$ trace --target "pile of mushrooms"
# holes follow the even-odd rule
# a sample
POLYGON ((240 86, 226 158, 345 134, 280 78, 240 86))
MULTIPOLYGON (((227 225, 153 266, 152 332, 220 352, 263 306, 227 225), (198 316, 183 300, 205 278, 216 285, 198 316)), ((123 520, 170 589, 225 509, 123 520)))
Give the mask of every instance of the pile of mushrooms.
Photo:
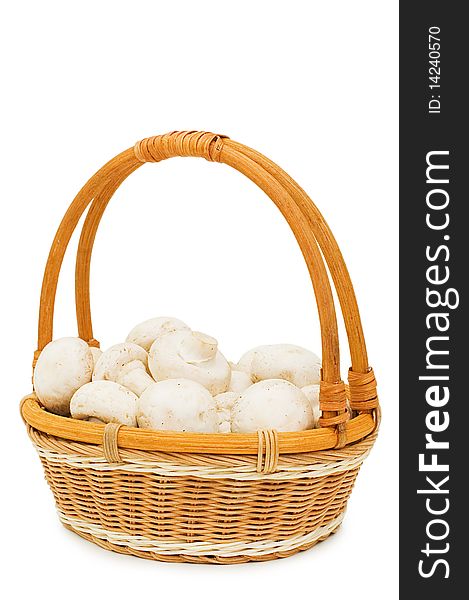
POLYGON ((158 317, 141 323, 131 330, 124 342, 114 345, 104 352, 90 347, 80 338, 66 337, 49 342, 40 355, 34 371, 34 389, 39 400, 46 410, 59 415, 92 422, 107 423, 112 422, 146 429, 212 433, 251 433, 263 428, 273 428, 283 432, 304 430, 317 427, 320 414, 319 405, 320 359, 313 353, 298 346, 283 344, 259 346, 245 353, 237 363, 228 362, 218 348, 217 340, 206 334, 191 330, 183 321, 168 317, 158 317))

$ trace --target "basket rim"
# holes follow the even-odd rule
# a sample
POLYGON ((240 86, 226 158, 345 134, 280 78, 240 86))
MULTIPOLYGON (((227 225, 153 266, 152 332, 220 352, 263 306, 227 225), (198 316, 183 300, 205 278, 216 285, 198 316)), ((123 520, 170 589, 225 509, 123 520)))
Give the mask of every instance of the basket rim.
MULTIPOLYGON (((258 453, 258 433, 243 434, 237 433, 188 433, 140 429, 136 427, 122 426, 118 433, 118 446, 127 449, 186 453, 254 455, 258 453)), ((20 407, 21 416, 28 425, 46 434, 69 440, 99 445, 103 443, 104 424, 83 421, 46 412, 34 393, 23 398, 20 407)), ((337 430, 331 426, 311 430, 295 432, 279 432, 279 454, 304 453, 332 449, 337 446, 338 439, 337 430)), ((363 413, 349 420, 345 428, 347 445, 360 441, 373 433, 377 426, 377 421, 372 413, 363 413)))

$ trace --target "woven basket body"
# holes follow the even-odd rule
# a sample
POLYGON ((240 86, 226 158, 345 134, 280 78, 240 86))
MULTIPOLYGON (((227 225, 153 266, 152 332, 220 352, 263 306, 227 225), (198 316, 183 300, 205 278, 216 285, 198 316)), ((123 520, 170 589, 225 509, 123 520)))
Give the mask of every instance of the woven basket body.
POLYGON ((302 249, 316 293, 322 337, 323 366, 320 399, 322 414, 319 429, 305 432, 279 433, 265 430, 254 434, 191 434, 152 431, 77 421, 47 413, 33 393, 22 400, 21 411, 30 437, 40 457, 63 525, 106 549, 156 560, 225 563, 284 557, 310 547, 335 531, 340 525, 358 470, 372 447, 380 420, 375 378, 369 366, 356 301, 346 268, 333 236, 312 201, 281 169, 253 150, 218 135, 194 132, 176 132, 144 140, 106 164, 83 188, 69 208, 54 239, 44 277, 39 320, 39 340, 35 360, 52 337, 53 312, 58 276, 68 242, 83 212, 88 209, 79 244, 76 272, 76 299, 79 336, 93 346, 97 345, 92 328, 89 297, 89 270, 92 247, 101 217, 112 195, 125 178, 145 162, 156 162, 174 156, 193 156, 230 165, 256 182, 274 201, 290 225, 302 249), (337 327, 333 297, 323 255, 337 291, 346 326, 352 360, 347 387, 341 379, 337 327))

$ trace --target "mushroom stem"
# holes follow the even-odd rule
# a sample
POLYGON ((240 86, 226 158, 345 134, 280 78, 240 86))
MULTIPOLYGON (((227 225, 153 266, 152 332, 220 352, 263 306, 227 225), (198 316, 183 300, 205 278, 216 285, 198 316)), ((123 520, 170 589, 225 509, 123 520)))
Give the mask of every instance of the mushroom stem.
POLYGON ((128 363, 123 367, 117 378, 116 382, 130 390, 138 396, 140 396, 151 384, 155 382, 151 376, 146 371, 145 366, 142 361, 136 360, 128 363))
POLYGON ((217 341, 213 338, 199 332, 193 332, 189 330, 169 332, 156 338, 150 349, 148 364, 149 370, 154 379, 158 382, 171 379, 187 379, 195 381, 204 386, 211 394, 215 395, 226 391, 230 382, 231 370, 225 358, 217 348, 217 341))
POLYGON ((142 347, 130 342, 117 344, 105 351, 98 360, 95 366, 93 376, 93 381, 106 380, 116 382, 130 390, 138 396, 154 381, 146 371, 147 366, 148 354, 142 347))
POLYGON ((186 362, 193 364, 204 362, 215 357, 218 347, 218 343, 216 339, 203 333, 194 331, 191 334, 184 337, 181 344, 179 353, 181 357, 186 362))

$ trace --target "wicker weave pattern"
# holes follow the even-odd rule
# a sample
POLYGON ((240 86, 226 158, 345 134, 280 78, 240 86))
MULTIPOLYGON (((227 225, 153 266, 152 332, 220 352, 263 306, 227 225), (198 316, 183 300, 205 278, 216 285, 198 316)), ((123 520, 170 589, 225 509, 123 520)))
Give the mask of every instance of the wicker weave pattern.
POLYGON ((166 554, 149 550, 142 550, 139 548, 131 548, 99 537, 91 533, 83 531, 81 527, 74 528, 62 521, 65 527, 71 531, 105 549, 124 554, 136 556, 142 558, 167 562, 187 562, 203 564, 232 564, 253 561, 264 561, 288 557, 300 551, 307 550, 324 540, 330 535, 336 531, 340 524, 333 529, 328 526, 320 529, 319 532, 321 536, 317 540, 315 534, 311 534, 310 539, 305 535, 303 544, 302 538, 298 538, 299 545, 288 548, 288 544, 275 544, 275 551, 266 554, 258 551, 255 555, 251 553, 223 556, 216 554, 207 555, 199 554, 166 554))
POLYGON ((162 477, 185 477, 189 476, 207 479, 231 479, 240 480, 285 481, 294 479, 317 478, 350 470, 360 466, 370 452, 376 436, 370 436, 364 440, 341 451, 334 450, 327 452, 305 453, 279 456, 276 471, 269 474, 259 472, 254 457, 248 456, 186 454, 119 450, 120 461, 110 464, 106 458, 104 444, 102 449, 98 446, 66 441, 43 434, 29 427, 29 434, 40 457, 51 464, 59 464, 73 468, 81 468, 107 472, 117 471, 129 473, 150 473, 162 477))
POLYGON ((72 518, 59 511, 59 517, 63 524, 70 529, 82 534, 84 533, 107 542, 115 546, 120 546, 135 551, 170 556, 186 555, 194 558, 210 556, 214 559, 236 557, 242 552, 247 556, 268 558, 274 553, 291 551, 303 546, 317 542, 336 530, 343 520, 343 513, 323 526, 315 528, 308 534, 294 536, 286 540, 273 540, 265 539, 249 543, 236 541, 215 543, 211 542, 190 542, 185 544, 180 541, 175 542, 163 540, 156 541, 140 535, 136 536, 131 536, 124 533, 105 529, 98 525, 72 518))
POLYGON ((254 434, 186 434, 175 432, 151 432, 133 428, 74 421, 44 412, 34 393, 23 399, 20 409, 30 437, 38 453, 64 526, 105 549, 155 560, 225 563, 281 558, 311 547, 339 528, 357 473, 375 441, 380 415, 374 372, 369 366, 364 337, 353 287, 340 250, 325 220, 307 195, 287 174, 261 154, 222 135, 190 131, 165 134, 144 139, 103 166, 82 188, 67 210, 54 239, 44 274, 39 314, 38 343, 33 364, 52 337, 55 298, 60 270, 68 243, 83 214, 88 209, 79 241, 76 266, 76 311, 79 336, 91 346, 100 346, 93 334, 90 303, 90 267, 93 244, 103 214, 115 191, 130 174, 147 162, 157 162, 176 156, 190 156, 227 164, 252 180, 270 197, 290 225, 306 261, 316 297, 322 342, 321 420, 318 430, 303 432, 279 432, 264 429, 254 434), (341 380, 338 329, 329 272, 337 294, 344 319, 352 362, 347 385, 341 380))
POLYGON ((122 463, 110 464, 105 460, 103 447, 67 441, 49 436, 28 426, 28 431, 41 459, 49 485, 54 495, 60 519, 66 527, 110 549, 149 558, 203 562, 232 562, 276 558, 313 545, 336 530, 342 520, 348 498, 361 464, 368 454, 374 441, 375 435, 347 448, 320 453, 280 455, 277 472, 266 475, 257 473, 257 461, 255 456, 203 455, 120 450, 122 463))

